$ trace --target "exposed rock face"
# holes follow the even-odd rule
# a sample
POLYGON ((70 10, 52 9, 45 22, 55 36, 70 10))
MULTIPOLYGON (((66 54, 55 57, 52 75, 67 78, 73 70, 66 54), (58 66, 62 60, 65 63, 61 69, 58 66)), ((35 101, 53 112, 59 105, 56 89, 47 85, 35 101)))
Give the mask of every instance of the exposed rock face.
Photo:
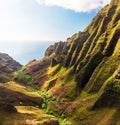
POLYGON ((111 0, 111 4, 116 4, 120 3, 120 0, 111 0))
POLYGON ((45 56, 51 56, 52 54, 56 54, 56 55, 60 54, 65 44, 66 43, 61 41, 57 43, 55 43, 55 44, 48 47, 45 53, 45 56))
POLYGON ((50 65, 53 66, 54 66, 62 62, 63 62, 62 57, 63 56, 60 56, 62 51, 63 51, 64 48, 66 43, 61 41, 57 43, 56 43, 53 45, 49 46, 45 53, 45 57, 49 57, 51 60, 50 61, 50 65))
POLYGON ((56 43, 53 45, 49 46, 45 53, 45 57, 43 59, 39 60, 33 60, 29 62, 26 66, 24 70, 26 73, 30 73, 30 74, 41 70, 44 69, 48 68, 52 62, 52 59, 56 60, 56 63, 59 63, 60 60, 58 59, 57 61, 57 55, 59 58, 59 55, 63 49, 63 48, 65 44, 66 43, 59 41, 61 42, 56 43))
POLYGON ((50 64, 50 59, 48 58, 43 58, 42 60, 38 61, 37 60, 31 61, 28 63, 24 70, 26 73, 31 74, 40 70, 47 68, 50 64))
POLYGON ((21 65, 9 56, 8 54, 0 53, 0 82, 5 82, 10 80, 11 78, 11 73, 21 68, 21 65))
POLYGON ((10 73, 21 68, 21 65, 9 56, 8 54, 0 53, 0 68, 1 72, 3 72, 10 73))
POLYGON ((43 59, 39 60, 33 60, 28 63, 23 70, 25 73, 30 74, 32 75, 33 81, 32 83, 37 86, 39 86, 39 87, 43 85, 44 83, 49 77, 48 75, 43 75, 46 74, 47 71, 49 66, 53 66, 61 62, 62 61, 64 60, 61 60, 60 56, 59 56, 62 51, 65 44, 65 42, 61 42, 61 41, 57 43, 56 42, 53 46, 52 44, 50 47, 49 46, 45 53, 45 57, 43 59))

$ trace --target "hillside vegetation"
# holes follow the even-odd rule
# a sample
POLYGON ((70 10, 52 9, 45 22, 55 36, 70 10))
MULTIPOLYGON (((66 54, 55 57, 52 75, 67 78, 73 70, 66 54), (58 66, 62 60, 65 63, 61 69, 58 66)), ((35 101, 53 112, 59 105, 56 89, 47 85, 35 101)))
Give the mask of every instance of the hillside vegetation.
MULTIPOLYGON (((20 115, 24 118, 23 122, 24 124, 57 125, 120 125, 120 0, 112 0, 110 4, 101 9, 89 25, 85 28, 83 32, 79 32, 68 38, 66 42, 61 41, 53 45, 49 46, 45 53, 45 57, 41 60, 35 60, 31 61, 26 65, 20 69, 12 73, 12 81, 3 84, 2 82, 0 85, 0 99, 4 104, 7 103, 7 106, 2 110, 5 114, 1 120, 0 118, 0 123, 7 125, 8 123, 4 121, 5 115, 9 116, 8 115, 8 109, 6 114, 6 108, 10 106, 12 111, 15 124, 20 124, 19 121, 20 115), (4 99, 3 93, 7 95, 4 99), (18 120, 17 122, 16 120, 18 114, 18 120), (27 118, 29 120, 25 122, 27 118), (14 114, 17 114, 15 117, 14 114), (7 92, 9 95, 8 97, 7 92)), ((7 117, 8 121, 12 118, 12 114, 10 117, 7 117)))

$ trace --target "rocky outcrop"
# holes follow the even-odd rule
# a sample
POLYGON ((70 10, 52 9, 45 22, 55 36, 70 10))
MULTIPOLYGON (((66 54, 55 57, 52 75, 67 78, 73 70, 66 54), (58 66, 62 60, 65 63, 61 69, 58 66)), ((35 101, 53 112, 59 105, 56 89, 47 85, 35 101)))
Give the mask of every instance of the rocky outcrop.
POLYGON ((27 73, 30 74, 32 74, 41 70, 41 71, 44 70, 49 67, 49 66, 54 64, 54 65, 59 63, 61 60, 60 61, 59 56, 62 51, 65 44, 66 43, 59 41, 61 42, 55 43, 55 44, 48 47, 45 53, 45 57, 43 59, 39 60, 33 60, 28 63, 23 70, 27 73))
POLYGON ((66 43, 61 41, 57 43, 56 43, 53 45, 49 46, 45 53, 45 57, 49 57, 51 59, 50 62, 50 66, 54 66, 58 64, 63 62, 62 58, 63 60, 62 55, 63 54, 61 54, 66 45, 66 43), (60 55, 61 55, 61 56, 60 57, 60 55))
POLYGON ((111 0, 111 4, 116 4, 120 3, 120 0, 111 0))
POLYGON ((48 47, 45 53, 45 56, 51 56, 52 54, 56 54, 56 55, 60 54, 63 49, 63 48, 65 44, 66 43, 61 41, 57 43, 55 43, 55 44, 48 47))
POLYGON ((11 73, 12 73, 17 70, 21 68, 21 65, 9 56, 8 54, 0 53, 0 82, 6 82, 10 80, 11 78, 11 73))
POLYGON ((51 62, 50 58, 46 57, 41 60, 35 60, 31 61, 27 64, 23 70, 26 72, 24 73, 31 74, 32 74, 41 70, 45 70, 50 64, 50 60, 51 62))
POLYGON ((59 56, 63 49, 65 45, 65 42, 61 42, 61 41, 57 43, 56 43, 53 45, 49 46, 45 53, 45 57, 43 59, 39 60, 33 60, 28 63, 23 69, 23 71, 27 74, 28 74, 32 75, 32 84, 33 84, 40 87, 41 86, 43 85, 45 81, 49 78, 49 75, 47 75, 47 71, 50 65, 51 66, 56 66, 54 65, 61 63, 59 62, 63 62, 63 61, 60 56, 59 56))
POLYGON ((0 53, 0 71, 3 72, 10 73, 21 68, 21 65, 9 56, 8 54, 0 53))

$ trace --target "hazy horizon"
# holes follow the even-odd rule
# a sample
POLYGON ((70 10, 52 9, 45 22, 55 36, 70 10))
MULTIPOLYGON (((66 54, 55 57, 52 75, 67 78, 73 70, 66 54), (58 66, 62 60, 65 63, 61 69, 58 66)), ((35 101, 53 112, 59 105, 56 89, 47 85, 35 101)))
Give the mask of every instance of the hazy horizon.
POLYGON ((60 40, 64 41, 69 37, 75 33, 81 31, 83 31, 86 26, 90 23, 93 18, 101 8, 110 2, 110 0, 83 0, 85 1, 79 0, 68 0, 70 1, 64 0, 11 0, 0 0, 0 52, 8 53, 11 56, 20 63, 25 64, 29 61, 33 59, 38 59, 42 58, 47 47, 54 42, 48 42, 51 41, 60 41, 60 40), (43 41, 49 41, 47 42, 41 42, 43 41))
POLYGON ((39 41, 41 42, 36 41, 24 43, 23 41, 21 42, 13 41, 15 42, 9 42, 6 44, 1 44, 0 48, 0 52, 5 53, 10 55, 8 56, 10 56, 18 62, 22 64, 23 65, 27 64, 30 61, 34 59, 40 60, 43 56, 44 57, 45 50, 49 47, 48 46, 53 44, 56 42, 50 41, 52 42, 48 41, 44 41, 46 42, 39 41))

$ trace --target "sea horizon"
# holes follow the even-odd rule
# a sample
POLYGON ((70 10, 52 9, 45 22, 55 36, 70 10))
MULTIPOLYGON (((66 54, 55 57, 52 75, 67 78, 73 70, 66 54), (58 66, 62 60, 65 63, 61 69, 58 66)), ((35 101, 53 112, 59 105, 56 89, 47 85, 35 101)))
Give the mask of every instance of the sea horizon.
POLYGON ((37 40, 33 41, 33 40, 31 41, 26 41, 28 42, 24 41, 19 42, 17 41, 7 41, 7 45, 6 42, 4 45, 4 42, 1 43, 0 50, 1 53, 5 53, 12 57, 12 58, 18 62, 23 65, 26 65, 29 61, 34 60, 34 59, 39 60, 43 58, 46 50, 49 46, 54 44, 56 42, 54 41, 35 41, 37 40))

